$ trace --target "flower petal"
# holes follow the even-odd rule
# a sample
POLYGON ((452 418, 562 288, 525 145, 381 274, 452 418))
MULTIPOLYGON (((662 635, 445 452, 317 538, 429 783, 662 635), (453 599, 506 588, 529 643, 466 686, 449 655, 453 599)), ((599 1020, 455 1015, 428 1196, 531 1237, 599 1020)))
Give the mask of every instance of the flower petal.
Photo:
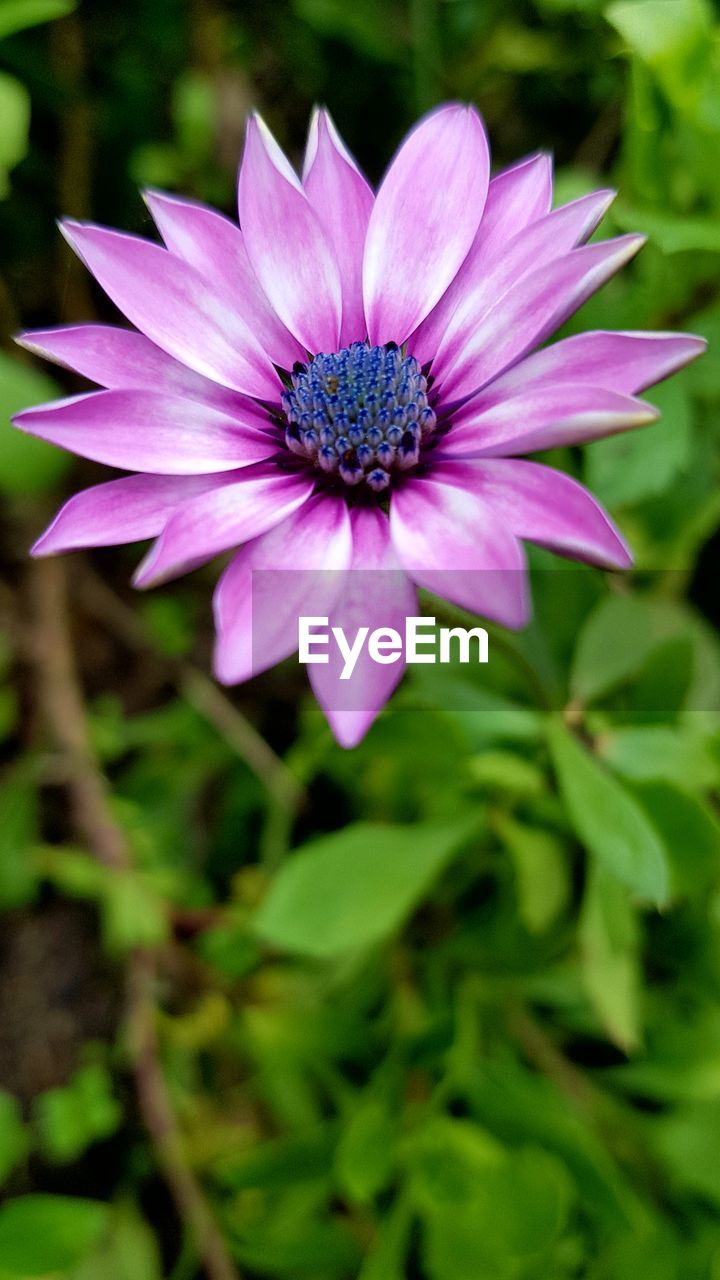
POLYGON ((342 290, 342 324, 340 338, 342 346, 364 338, 366 331, 362 293, 362 266, 365 237, 374 199, 373 192, 342 141, 328 112, 321 108, 313 114, 309 134, 303 181, 305 191, 334 250, 339 270, 342 290))
POLYGON ((524 555, 520 543, 482 495, 457 482, 460 464, 439 462, 428 477, 409 479, 393 496, 390 512, 391 535, 401 565, 416 583, 464 608, 515 628, 523 627, 528 620, 529 608, 524 555))
POLYGON ((252 267, 267 297, 284 324, 311 353, 336 350, 338 346, 342 311, 341 283, 335 256, 316 213, 289 163, 265 124, 258 116, 248 120, 244 154, 239 177, 239 205, 240 223, 252 267))
POLYGON ((391 164, 376 197, 367 232, 363 270, 363 287, 368 334, 372 343, 402 342, 432 309, 452 281, 473 243, 485 205, 489 173, 489 150, 483 124, 474 109, 453 104, 432 112, 412 130, 391 164))
POLYGON ((171 475, 203 474, 240 468, 269 457, 278 447, 270 436, 213 408, 182 397, 159 392, 129 391, 101 391, 73 397, 26 410, 15 416, 14 424, 21 429, 86 458, 122 469, 171 475))
POLYGON ((440 450, 443 457, 493 457, 533 452, 565 445, 584 443, 652 422, 659 416, 657 410, 640 400, 601 388, 577 384, 558 384, 546 383, 537 388, 532 385, 484 407, 482 397, 473 398, 457 411, 450 431, 441 439, 440 450))
POLYGON ((473 493, 480 493, 501 522, 517 537, 535 542, 563 556, 607 568, 626 569, 632 565, 632 556, 622 536, 592 494, 570 476, 536 462, 512 459, 495 459, 455 465, 451 469, 457 483, 473 493))
POLYGON ((196 270, 161 247, 144 239, 89 224, 66 222, 61 225, 62 233, 113 301, 134 325, 170 354, 198 372, 234 390, 263 398, 278 398, 279 380, 270 360, 226 296, 221 296, 196 270))
POLYGON ((486 202, 479 227, 469 252, 457 274, 436 305, 408 341, 408 349, 423 365, 431 360, 438 349, 440 341, 461 297, 492 271, 500 260, 507 244, 522 230, 550 211, 552 200, 552 160, 547 154, 539 153, 502 172, 490 181, 486 202))
POLYGON ((32 548, 32 554, 36 556, 59 553, 86 547, 119 545, 156 537, 176 510, 201 493, 217 488, 231 481, 233 472, 203 476, 133 475, 110 481, 77 493, 67 501, 32 548))
POLYGON ((303 347, 288 331, 271 306, 251 266, 241 229, 228 218, 199 202, 184 200, 156 191, 145 192, 145 199, 168 249, 198 271, 220 292, 231 296, 236 309, 274 363, 290 370, 296 360, 305 359, 303 347))
POLYGON ((323 494, 314 496, 274 528, 243 546, 220 578, 213 600, 217 635, 214 662, 217 679, 226 684, 239 683, 284 660, 298 649, 298 616, 325 616, 345 569, 350 565, 352 539, 347 504, 340 498, 323 494))
MULTIPOLYGON (((414 587, 401 569, 391 543, 387 517, 379 508, 357 508, 351 511, 353 548, 351 571, 345 574, 342 588, 330 611, 330 626, 342 627, 350 644, 360 628, 391 628, 404 636, 406 616, 415 616, 418 607, 414 587)), ((386 664, 377 663, 364 645, 351 676, 345 681, 340 678, 344 663, 336 645, 331 645, 328 653, 329 663, 308 666, 311 685, 338 742, 346 748, 355 746, 363 737, 400 680, 404 669, 404 658, 386 664)))
POLYGON ((518 390, 561 382, 585 383, 610 388, 619 392, 635 394, 662 380, 702 354, 707 348, 706 339, 687 334, 660 332, 651 333, 633 332, 591 331, 568 337, 527 357, 483 390, 480 397, 483 402, 492 403, 518 390))
POLYGON ((152 586, 193 569, 218 554, 259 536, 286 518, 309 498, 315 483, 304 473, 289 473, 265 466, 249 470, 236 482, 200 496, 183 506, 169 521, 155 544, 139 567, 133 581, 136 586, 152 586))
POLYGON ((635 255, 644 242, 644 237, 629 235, 575 249, 564 257, 559 258, 524 276, 486 315, 471 335, 442 381, 442 396, 445 403, 464 398, 485 385, 543 341, 571 315, 582 303, 635 255))
POLYGON ((109 389, 164 391, 182 395, 217 408, 265 430, 271 425, 267 412, 253 400, 204 377, 178 361, 137 331, 101 324, 83 324, 43 330, 25 331, 15 340, 27 350, 73 370, 82 376, 109 389))
POLYGON ((583 197, 555 210, 523 230, 510 241, 494 264, 472 281, 458 282, 457 305, 439 341, 432 367, 433 375, 441 382, 444 370, 452 367, 457 356, 471 340, 474 332, 490 309, 498 303, 512 287, 531 271, 536 271, 544 264, 567 254, 593 232, 606 212, 614 196, 614 192, 600 191, 583 197))

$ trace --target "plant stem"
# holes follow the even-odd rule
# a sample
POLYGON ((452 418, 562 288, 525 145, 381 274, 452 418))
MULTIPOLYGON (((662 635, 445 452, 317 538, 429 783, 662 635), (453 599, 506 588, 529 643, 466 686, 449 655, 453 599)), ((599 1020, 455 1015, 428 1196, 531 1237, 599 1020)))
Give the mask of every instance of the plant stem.
MULTIPOLYGON (((64 567, 58 559, 33 561, 30 571, 30 591, 33 619, 31 645, 36 671, 38 701, 48 727, 68 762, 68 782, 75 826, 96 857, 114 874, 132 870, 132 852, 122 829, 115 820, 110 805, 107 784, 94 754, 71 640, 64 567)), ((139 1107, 181 1223, 189 1229, 208 1280, 241 1280, 200 1184, 185 1157, 182 1136, 162 1068, 157 1031, 155 992, 158 952, 137 948, 129 956, 126 977, 127 1021, 139 1107)))

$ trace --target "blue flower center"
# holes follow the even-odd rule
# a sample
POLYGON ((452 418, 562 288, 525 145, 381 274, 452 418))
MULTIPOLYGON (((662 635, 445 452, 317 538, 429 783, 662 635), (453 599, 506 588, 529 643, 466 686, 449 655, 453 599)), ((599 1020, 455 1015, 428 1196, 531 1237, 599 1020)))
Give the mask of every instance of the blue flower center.
POLYGON ((427 382, 416 359, 391 345, 380 347, 357 342, 332 354, 318 354, 305 365, 295 365, 290 386, 282 395, 282 405, 287 423, 285 437, 288 448, 324 472, 336 476, 349 486, 364 484, 377 493, 389 487, 394 473, 409 470, 419 462, 422 445, 435 431, 437 417, 428 403, 427 382))

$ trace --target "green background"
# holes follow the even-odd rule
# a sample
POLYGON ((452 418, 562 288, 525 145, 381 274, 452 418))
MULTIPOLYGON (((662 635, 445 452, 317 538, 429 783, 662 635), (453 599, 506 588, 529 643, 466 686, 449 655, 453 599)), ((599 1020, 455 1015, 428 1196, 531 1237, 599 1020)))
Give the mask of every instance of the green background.
POLYGON ((0 1280, 60 1276, 75 1280, 253 1280, 718 1280, 720 1269, 720 673, 718 642, 720 327, 720 19, 702 0, 526 0, 284 0, 263 4, 41 0, 0 0, 0 478, 4 564, 0 658, 0 1180, 0 1280), (137 187, 150 183, 231 207, 246 110, 256 104, 297 161, 312 103, 323 101, 374 181, 416 114, 446 97, 475 101, 487 120, 496 167, 543 147, 555 153, 559 201, 610 182, 620 191, 602 234, 644 230, 651 240, 637 262, 584 308, 571 327, 676 328, 706 335, 710 354, 648 397, 664 411, 655 427, 551 458, 586 481, 613 512, 636 552, 637 571, 619 580, 533 556, 536 622, 518 637, 492 628, 490 668, 415 669, 359 749, 337 748, 295 662, 227 694, 209 680, 213 567, 145 597, 127 589, 137 547, 31 564, 26 550, 62 498, 105 473, 11 431, 9 413, 81 385, 17 352, 9 337, 17 328, 113 315, 60 238, 53 220, 62 213, 152 234, 137 187))

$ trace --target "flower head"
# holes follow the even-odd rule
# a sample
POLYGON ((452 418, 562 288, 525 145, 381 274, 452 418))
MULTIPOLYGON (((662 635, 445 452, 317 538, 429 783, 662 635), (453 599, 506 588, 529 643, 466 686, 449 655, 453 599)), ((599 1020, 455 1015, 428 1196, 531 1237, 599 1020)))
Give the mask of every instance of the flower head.
MULTIPOLYGON (((522 539, 603 567, 626 568, 631 557, 622 537, 590 493, 567 475, 517 455, 590 440, 653 421, 657 412, 635 394, 699 355, 705 343, 691 335, 588 332, 542 347, 555 330, 640 248, 639 235, 586 244, 608 207, 612 193, 599 191, 551 211, 552 175, 549 157, 535 155, 489 180, 489 152, 483 125, 473 108, 450 104, 426 116, 404 140, 375 196, 323 109, 313 115, 301 181, 259 117, 250 119, 239 181, 239 225, 200 204, 152 191, 145 196, 165 245, 85 223, 66 222, 62 232, 134 329, 92 324, 23 334, 22 344, 105 388, 21 413, 15 425, 86 457, 132 473, 71 497, 33 549, 38 554, 154 538, 134 580, 145 587, 189 571, 217 554, 237 548, 216 589, 216 674, 227 683, 236 683, 290 655, 297 644, 297 612, 307 612, 307 574, 295 571, 340 570, 332 606, 342 620, 386 626, 418 612, 414 588, 423 585, 467 609, 515 628, 525 624, 529 610, 522 539), (259 570, 270 570, 267 586, 250 591, 259 570)), ((400 678, 400 664, 364 666, 359 705, 336 706, 337 671, 324 665, 310 668, 313 686, 340 743, 358 742, 400 678)))

